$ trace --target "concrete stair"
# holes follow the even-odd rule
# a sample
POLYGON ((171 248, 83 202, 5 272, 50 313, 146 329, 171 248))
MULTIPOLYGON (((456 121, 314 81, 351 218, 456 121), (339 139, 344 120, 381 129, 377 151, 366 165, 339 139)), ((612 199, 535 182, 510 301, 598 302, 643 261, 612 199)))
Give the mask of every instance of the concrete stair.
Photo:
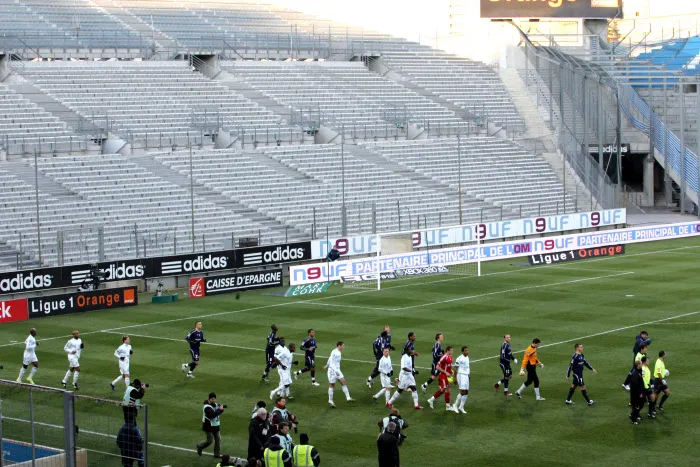
POLYGON ((591 194, 557 148, 556 136, 542 117, 531 94, 520 77, 518 70, 511 68, 502 68, 499 73, 502 81, 515 106, 525 122, 526 130, 523 138, 518 138, 515 142, 532 151, 542 156, 553 169, 566 188, 566 192, 573 198, 578 210, 593 210, 599 208, 598 204, 591 194))

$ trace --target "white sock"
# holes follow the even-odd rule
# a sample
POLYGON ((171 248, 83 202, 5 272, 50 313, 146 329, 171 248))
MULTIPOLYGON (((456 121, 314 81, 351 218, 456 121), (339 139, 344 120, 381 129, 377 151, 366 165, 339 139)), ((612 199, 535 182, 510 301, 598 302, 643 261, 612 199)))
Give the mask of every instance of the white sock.
POLYGON ((466 403, 468 395, 462 395, 461 398, 459 408, 463 409, 466 403))
POLYGON ((330 388, 328 389, 329 403, 333 403, 333 400, 334 388, 330 388))
POLYGON ((34 375, 37 373, 38 369, 37 367, 32 367, 31 371, 30 372, 29 378, 32 379, 33 379, 34 375))
POLYGON ((500 386, 501 382, 500 380, 495 383, 497 386, 500 386))
POLYGON ((430 402, 434 402, 435 398, 432 396, 428 399, 430 402))
POLYGON ((20 370, 19 374, 18 379, 22 379, 24 375, 26 370, 25 369, 23 366, 20 370))
POLYGON ((391 389, 385 389, 385 397, 386 403, 389 403, 391 395, 390 390, 391 389))
POLYGON ((379 392, 375 394, 374 398, 377 399, 384 393, 386 392, 386 388, 382 388, 379 392))
POLYGON ((77 382, 79 378, 80 373, 79 371, 75 371, 73 375, 73 384, 77 384, 77 382))
POLYGON ((540 389, 538 388, 534 388, 535 393, 537 398, 540 398, 540 389))
POLYGON ((397 400, 401 393, 398 392, 398 389, 392 396, 390 399, 389 403, 392 404, 397 400))
POLYGON ((126 377, 124 378, 126 386, 128 387, 130 384, 130 378, 128 377, 126 377))
POLYGON ((412 394, 414 402, 414 406, 418 406, 419 404, 418 394, 415 390, 412 394))
POLYGON ((526 388, 525 384, 522 384, 520 388, 518 389, 517 393, 522 393, 522 391, 526 388))
POLYGON ((68 370, 65 375, 62 381, 63 384, 65 384, 68 380, 71 374, 71 372, 72 371, 68 370))
MULTIPOLYGON (((119 375, 116 379, 112 381, 112 385, 116 385, 117 383, 123 379, 123 376, 121 375, 119 375)), ((128 382, 127 385, 128 387, 128 382)))
POLYGON ((347 400, 350 400, 351 398, 350 396, 348 387, 345 385, 343 385, 342 388, 342 390, 345 395, 347 400))

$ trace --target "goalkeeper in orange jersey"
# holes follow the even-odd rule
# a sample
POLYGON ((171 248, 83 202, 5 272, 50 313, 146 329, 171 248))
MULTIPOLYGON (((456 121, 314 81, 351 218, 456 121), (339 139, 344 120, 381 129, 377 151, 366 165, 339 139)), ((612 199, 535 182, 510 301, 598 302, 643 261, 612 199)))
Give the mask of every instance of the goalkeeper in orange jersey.
POLYGON ((538 338, 534 338, 530 346, 525 351, 522 361, 520 376, 524 376, 527 371, 527 380, 516 392, 517 397, 522 400, 522 391, 531 384, 533 384, 537 402, 538 401, 543 401, 546 399, 540 396, 539 381, 536 370, 538 363, 542 369, 545 365, 538 359, 537 350, 541 342, 538 338))

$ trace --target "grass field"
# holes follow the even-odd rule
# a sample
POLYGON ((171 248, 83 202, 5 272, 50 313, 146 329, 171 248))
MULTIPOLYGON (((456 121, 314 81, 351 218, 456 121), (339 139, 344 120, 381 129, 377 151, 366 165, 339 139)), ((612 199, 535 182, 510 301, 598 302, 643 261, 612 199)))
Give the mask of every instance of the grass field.
MULTIPOLYGON (((410 330, 417 333, 418 368, 430 367, 430 351, 436 331, 445 333, 445 345, 469 345, 472 362, 472 384, 465 415, 444 412, 444 401, 436 402, 436 410, 413 411, 410 395, 403 395, 396 404, 410 425, 407 441, 401 449, 402 466, 599 465, 695 465, 694 443, 699 438, 698 362, 693 358, 700 335, 700 239, 632 245, 624 256, 545 267, 528 267, 508 262, 484 263, 483 277, 458 279, 439 276, 387 283, 381 292, 332 287, 327 294, 297 299, 247 292, 237 301, 231 294, 158 306, 142 295, 143 305, 124 311, 96 312, 0 326, 0 353, 4 379, 15 380, 21 362, 23 341, 31 324, 38 328, 40 370, 35 380, 39 384, 58 387, 67 365, 63 346, 74 328, 80 329, 86 346, 81 361, 81 394, 122 399, 123 385, 113 394, 108 384, 119 373, 114 353, 122 334, 133 336, 132 376, 152 384, 144 400, 149 406, 149 435, 151 466, 214 466, 210 454, 198 459, 193 446, 201 440, 201 405, 211 390, 229 407, 222 418, 224 452, 245 455, 250 409, 258 399, 267 399, 278 378, 273 370, 269 384, 260 381, 264 360, 264 342, 271 323, 277 323, 288 342, 300 343, 309 327, 316 328, 319 345, 317 364, 321 367, 338 339, 347 342, 342 365, 355 404, 347 405, 339 388, 336 393, 337 410, 328 409, 326 372, 318 370, 319 387, 311 387, 308 374, 293 383, 291 409, 301 421, 300 430, 308 433, 322 455, 322 466, 376 466, 376 422, 388 412, 382 405, 375 405, 364 381, 373 367, 371 344, 385 323, 391 325, 394 345, 399 349, 410 330), (650 354, 666 349, 672 395, 658 418, 633 427, 628 421, 628 394, 620 386, 629 368, 634 337, 644 327, 653 339, 650 354), (543 340, 540 356, 546 368, 539 371, 544 402, 535 402, 532 388, 526 390, 522 401, 493 391, 493 383, 500 378, 497 355, 505 332, 512 334, 517 359, 534 336, 543 340), (569 386, 564 377, 575 341, 584 343, 586 357, 598 371, 597 377, 585 370, 589 393, 599 404, 589 408, 577 392, 574 407, 563 404, 569 386), (182 340, 197 319, 202 320, 208 343, 202 346, 202 362, 191 381, 178 368, 189 359, 188 345, 182 340)), ((80 401, 76 417, 81 430, 117 434, 121 413, 117 407, 80 401)), ((26 392, 1 387, 3 416, 27 419, 26 392)), ((37 421, 60 424, 60 399, 50 394, 38 396, 37 421)), ((117 452, 113 439, 90 433, 79 435, 79 445, 100 451, 117 452)), ((3 436, 13 438, 27 436, 27 423, 4 420, 3 436)), ((118 458, 90 452, 91 465, 119 465, 118 458)), ((37 441, 48 445, 61 431, 48 427, 37 431, 37 441)), ((510 389, 515 391, 522 381, 516 372, 510 389)), ((430 374, 424 368, 416 379, 421 384, 430 374)))

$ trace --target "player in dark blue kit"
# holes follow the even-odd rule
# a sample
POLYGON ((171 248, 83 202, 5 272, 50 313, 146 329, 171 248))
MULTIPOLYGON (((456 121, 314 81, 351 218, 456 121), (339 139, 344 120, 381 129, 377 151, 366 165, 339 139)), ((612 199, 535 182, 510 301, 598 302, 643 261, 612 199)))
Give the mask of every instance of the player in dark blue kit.
POLYGON ((266 365, 262 379, 264 381, 269 381, 269 371, 272 366, 276 347, 279 345, 280 341, 277 335, 279 329, 276 324, 271 324, 271 333, 267 336, 266 351, 266 365))
POLYGON ((383 349, 388 348, 391 350, 395 350, 393 346, 391 346, 391 340, 390 327, 386 324, 381 334, 377 337, 373 343, 373 352, 376 362, 375 366, 370 376, 367 378, 366 383, 372 389, 373 381, 380 373, 378 368, 379 366, 379 362, 383 356, 383 349))
POLYGON ((583 344, 575 344, 575 353, 572 355, 570 364, 567 373, 567 380, 573 372, 573 380, 565 403, 571 405, 576 404, 571 399, 575 391, 576 387, 581 387, 581 393, 586 400, 589 406, 593 405, 597 402, 590 399, 587 392, 583 377, 583 373, 584 367, 590 369, 595 375, 598 372, 588 363, 583 354, 583 344))
POLYGON ((189 368, 187 375, 188 378, 194 378, 193 372, 200 361, 200 344, 207 341, 206 340, 202 331, 202 323, 198 320, 195 324, 195 328, 189 332, 185 339, 189 343, 192 360, 189 364, 185 363, 182 364, 181 369, 183 373, 189 368))
POLYGON ((435 337, 436 343, 434 344, 432 352, 433 360, 431 371, 431 376, 426 382, 421 385, 421 390, 425 393, 429 384, 430 384, 439 376, 439 372, 437 368, 437 365, 444 354, 444 351, 441 344, 442 344, 444 337, 442 333, 437 333, 435 337))
POLYGON ((504 341, 501 347, 500 354, 500 366, 503 374, 503 378, 495 383, 494 387, 497 392, 499 391, 500 384, 504 384, 504 396, 512 396, 512 394, 509 390, 509 380, 512 376, 511 362, 517 364, 518 362, 512 353, 512 349, 510 344, 511 338, 510 334, 504 334, 504 341))
POLYGON ((312 380, 312 386, 319 386, 315 378, 315 353, 317 346, 314 329, 309 329, 307 338, 303 340, 300 346, 305 352, 305 367, 300 370, 294 372, 295 380, 302 374, 310 371, 312 380))

